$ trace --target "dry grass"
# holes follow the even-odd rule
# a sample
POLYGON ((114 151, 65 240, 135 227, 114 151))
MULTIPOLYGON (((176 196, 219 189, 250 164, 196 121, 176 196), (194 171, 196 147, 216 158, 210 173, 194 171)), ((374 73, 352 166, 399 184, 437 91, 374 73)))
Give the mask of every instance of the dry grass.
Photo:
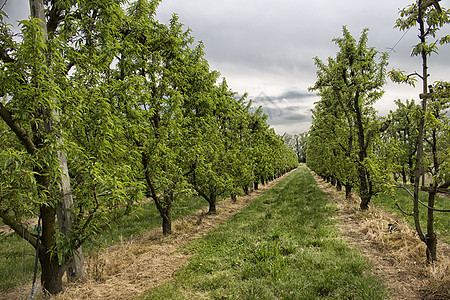
POLYGON ((339 208, 338 218, 340 231, 345 241, 350 247, 359 249, 373 264, 373 273, 383 280, 390 293, 390 299, 450 299, 450 247, 443 243, 438 244, 438 261, 433 266, 427 265, 425 254, 426 247, 419 239, 413 230, 395 214, 387 212, 378 207, 371 205, 369 210, 363 212, 359 208, 360 199, 355 195, 351 195, 351 199, 345 200, 345 192, 338 192, 334 187, 315 176, 317 183, 322 189, 339 208))

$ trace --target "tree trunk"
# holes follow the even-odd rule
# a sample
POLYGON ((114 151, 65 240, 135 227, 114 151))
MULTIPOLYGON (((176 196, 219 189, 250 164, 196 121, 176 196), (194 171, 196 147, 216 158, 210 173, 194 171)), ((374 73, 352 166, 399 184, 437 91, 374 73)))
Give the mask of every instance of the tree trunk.
POLYGON ((403 166, 401 171, 403 184, 406 184, 407 183, 407 179, 405 167, 403 166))
POLYGON ((361 200, 360 207, 361 210, 366 210, 369 208, 369 204, 372 196, 369 190, 369 186, 367 181, 366 172, 365 168, 363 166, 359 166, 358 171, 358 176, 360 183, 360 196, 361 200))
POLYGON ((144 175, 146 182, 146 197, 152 197, 159 212, 162 219, 162 223, 163 235, 167 235, 172 233, 171 228, 171 218, 170 213, 173 200, 173 194, 167 192, 162 196, 158 195, 155 187, 152 182, 151 178, 150 167, 150 159, 148 154, 145 151, 141 153, 142 164, 144 171, 144 175))
POLYGON ((51 255, 49 251, 42 250, 39 256, 39 260, 41 265, 42 271, 41 280, 41 284, 45 291, 53 295, 57 294, 62 292, 62 276, 64 272, 64 268, 62 268, 59 264, 57 255, 53 255, 53 257, 50 257, 51 255))
POLYGON ((340 180, 338 178, 336 181, 336 190, 338 191, 342 191, 342 184, 340 180))
MULTIPOLYGON (((58 225, 61 232, 65 235, 70 235, 70 229, 72 228, 71 213, 73 202, 72 192, 71 190, 69 173, 67 165, 67 159, 64 152, 58 151, 57 154, 58 163, 61 170, 61 183, 62 197, 60 205, 56 212, 58 216, 58 225)), ((67 276, 69 282, 82 277, 86 277, 86 271, 84 263, 84 259, 81 247, 73 252, 75 253, 69 264, 67 276)), ((45 41, 48 41, 48 34, 43 0, 29 0, 30 11, 31 17, 40 19, 42 22, 42 29, 45 41)), ((54 124, 49 120, 45 127, 47 132, 52 132, 54 129, 54 124)), ((59 113, 56 111, 52 111, 51 114, 56 123, 59 119, 59 113)), ((44 273, 44 266, 42 266, 42 277, 49 275, 44 273)), ((61 138, 59 138, 59 142, 63 142, 61 138)), ((56 232, 54 238, 56 241, 56 232)), ((62 274, 58 274, 58 276, 62 276, 62 274)), ((46 290, 50 292, 50 288, 46 290)))
MULTIPOLYGON (((427 257, 427 261, 431 263, 435 261, 436 261, 437 257, 436 253, 437 243, 437 238, 434 229, 434 212, 432 209, 428 209, 427 224, 427 232, 426 239, 427 251, 426 255, 427 257)), ((435 203, 435 198, 436 192, 432 189, 436 187, 431 187, 428 196, 428 206, 430 207, 434 207, 435 203)))
POLYGON ((208 214, 210 215, 213 214, 217 214, 216 207, 216 197, 215 195, 212 195, 208 198, 209 208, 208 214))
POLYGON ((249 187, 248 186, 244 186, 242 187, 245 195, 249 195, 250 194, 249 187))
POLYGON ((366 195, 361 195, 361 199, 360 208, 362 210, 367 210, 369 207, 370 200, 371 198, 370 196, 365 194, 366 195))
MULTIPOLYGON (((416 163, 414 173, 414 189, 413 212, 414 224, 420 240, 427 244, 427 239, 423 232, 420 224, 419 213, 419 192, 420 178, 424 169, 422 161, 423 155, 423 142, 425 118, 426 113, 427 109, 427 99, 425 96, 422 100, 422 108, 418 127, 417 144, 416 159, 416 163)), ((428 75, 427 56, 425 49, 421 51, 422 65, 422 82, 423 84, 422 88, 423 94, 426 94, 428 89, 427 82, 428 75)), ((423 1, 419 0, 418 7, 418 19, 421 43, 426 44, 425 24, 423 18, 423 11, 420 7, 422 2, 423 1)))
POLYGON ((169 208, 163 212, 160 212, 160 214, 162 218, 162 223, 163 235, 168 235, 172 233, 171 228, 171 227, 170 208, 169 208))
POLYGON ((350 184, 345 184, 345 189, 346 197, 347 201, 350 197, 352 190, 352 185, 350 184))
POLYGON ((369 188, 366 176, 366 172, 364 168, 364 167, 361 166, 359 171, 360 189, 360 196, 361 200, 360 207, 361 210, 366 210, 369 208, 369 204, 372 196, 370 192, 370 188, 369 188))
POLYGON ((171 210, 172 200, 167 196, 164 197, 164 203, 161 203, 161 201, 157 196, 155 199, 152 195, 152 199, 153 197, 155 202, 155 204, 159 212, 162 219, 162 223, 163 235, 168 235, 172 233, 171 228, 171 219, 170 214, 171 210))
POLYGON ((42 271, 41 276, 41 283, 44 289, 51 294, 56 294, 62 292, 62 276, 64 271, 63 267, 59 265, 58 259, 58 255, 55 254, 51 257, 52 250, 55 250, 56 244, 56 209, 49 206, 41 205, 42 227, 42 243, 39 249, 39 259, 42 271))
POLYGON ((233 203, 236 203, 237 202, 237 198, 236 194, 232 193, 231 195, 231 199, 233 203))
POLYGON ((171 217, 170 215, 173 198, 168 195, 163 196, 163 203, 162 203, 160 198, 155 195, 153 195, 154 200, 161 217, 162 217, 162 223, 163 235, 167 235, 172 233, 171 228, 171 217))

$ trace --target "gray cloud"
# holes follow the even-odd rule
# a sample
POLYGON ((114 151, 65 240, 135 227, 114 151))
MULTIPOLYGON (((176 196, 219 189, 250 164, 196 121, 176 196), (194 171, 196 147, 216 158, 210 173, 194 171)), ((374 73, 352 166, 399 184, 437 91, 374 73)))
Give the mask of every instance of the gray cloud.
POLYGON ((6 3, 3 9, 6 14, 8 15, 8 22, 16 26, 17 25, 17 21, 20 20, 27 19, 29 15, 29 7, 28 0, 4 0, 0 0, 0 6, 6 1, 6 3))
POLYGON ((315 100, 315 95, 311 93, 293 90, 291 91, 287 91, 273 97, 269 96, 263 92, 258 95, 252 102, 252 106, 256 108, 261 106, 265 114, 267 114, 269 124, 281 133, 287 132, 292 133, 307 131, 309 128, 311 120, 310 110, 312 107, 315 100))
POLYGON ((273 98, 278 99, 300 99, 314 97, 315 95, 316 94, 312 93, 301 91, 287 91, 282 94, 275 97, 273 98))

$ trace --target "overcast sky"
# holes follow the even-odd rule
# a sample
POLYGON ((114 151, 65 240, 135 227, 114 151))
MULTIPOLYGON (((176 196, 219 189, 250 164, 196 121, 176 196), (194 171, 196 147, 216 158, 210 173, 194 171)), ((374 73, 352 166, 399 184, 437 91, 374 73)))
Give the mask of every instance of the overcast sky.
MULTIPOLYGON (((337 48, 331 39, 342 36, 342 26, 346 25, 355 39, 359 39, 361 33, 364 28, 369 28, 369 45, 380 51, 390 52, 390 56, 388 69, 397 68, 411 73, 422 69, 419 57, 410 58, 412 44, 418 43, 417 28, 412 29, 401 39, 404 33, 393 28, 400 9, 414 2, 413 0, 324 0, 320 1, 292 0, 163 0, 158 9, 158 17, 163 23, 167 23, 173 13, 178 14, 181 22, 191 29, 193 37, 204 42, 207 59, 212 69, 219 71, 234 91, 240 94, 247 92, 256 106, 262 105, 269 118, 269 123, 279 134, 304 132, 309 129, 311 117, 310 111, 318 97, 306 90, 316 81, 316 69, 312 58, 316 56, 323 60, 336 54, 337 48), (395 46, 395 52, 389 49, 395 46)), ((386 94, 375 106, 381 115, 386 115, 390 109, 395 109, 393 102, 397 99, 417 99, 421 89, 389 83, 385 86, 386 94)), ((431 81, 442 80, 450 80, 450 45, 441 48, 439 56, 431 56, 430 63, 431 81)), ((10 15, 11 22, 28 14, 28 0, 8 0, 4 10, 10 15)), ((441 0, 441 6, 450 8, 450 0, 441 0)), ((450 26, 444 29, 448 33, 450 26)))

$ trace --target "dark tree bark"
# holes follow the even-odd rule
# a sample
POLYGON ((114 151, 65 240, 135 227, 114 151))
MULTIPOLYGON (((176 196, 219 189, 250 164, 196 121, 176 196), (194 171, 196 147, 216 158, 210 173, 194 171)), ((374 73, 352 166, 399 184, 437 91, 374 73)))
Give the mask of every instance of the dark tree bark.
POLYGON ((342 191, 342 184, 340 180, 338 179, 337 178, 336 187, 337 192, 338 191, 342 191))
POLYGON ((163 196, 159 196, 155 188, 151 179, 150 168, 150 163, 148 154, 145 152, 141 154, 142 158, 142 162, 146 183, 146 197, 150 197, 153 199, 162 219, 162 224, 163 234, 167 235, 172 233, 171 226, 171 209, 173 201, 173 195, 167 192, 165 192, 163 196))
MULTIPOLYGON (((428 262, 433 262, 437 260, 437 239, 434 228, 434 212, 432 209, 428 209, 427 222, 427 233, 426 237, 427 253, 426 252, 428 262)), ((428 196, 428 206, 430 207, 434 207, 435 203, 435 195, 436 197, 435 187, 434 187, 430 189, 428 196)))
POLYGON ((171 219, 171 215, 170 217, 171 210, 171 201, 168 199, 165 200, 166 203, 165 203, 166 205, 162 205, 159 203, 158 207, 158 211, 159 211, 162 218, 162 223, 163 235, 168 235, 172 233, 172 229, 171 224, 172 226, 171 219), (167 202, 170 203, 170 205, 168 205, 166 204, 167 202))
POLYGON ((42 269, 41 281, 41 285, 43 286, 45 291, 53 295, 57 294, 62 292, 62 276, 64 271, 59 264, 57 254, 50 258, 50 252, 46 252, 43 248, 43 253, 39 255, 39 259, 42 269))
POLYGON ((407 178, 405 168, 403 165, 401 172, 402 178, 403 183, 406 184, 407 182, 407 178))
POLYGON ((216 205, 216 200, 217 196, 216 195, 212 193, 208 198, 209 208, 208 215, 217 214, 216 205))
POLYGON ((65 268, 58 263, 58 255, 53 255, 51 258, 51 252, 56 246, 56 209, 50 206, 41 205, 42 225, 42 242, 39 251, 39 259, 42 270, 41 277, 41 284, 44 289, 51 294, 57 294, 62 292, 62 276, 65 270, 65 268))
POLYGON ((233 203, 236 203, 237 201, 237 195, 233 193, 231 195, 231 199, 233 203))
POLYGON ((244 186, 242 187, 245 195, 249 195, 250 194, 249 187, 248 186, 244 186))
POLYGON ((349 199, 352 191, 352 185, 350 184, 346 184, 344 185, 345 187, 346 199, 349 199))

